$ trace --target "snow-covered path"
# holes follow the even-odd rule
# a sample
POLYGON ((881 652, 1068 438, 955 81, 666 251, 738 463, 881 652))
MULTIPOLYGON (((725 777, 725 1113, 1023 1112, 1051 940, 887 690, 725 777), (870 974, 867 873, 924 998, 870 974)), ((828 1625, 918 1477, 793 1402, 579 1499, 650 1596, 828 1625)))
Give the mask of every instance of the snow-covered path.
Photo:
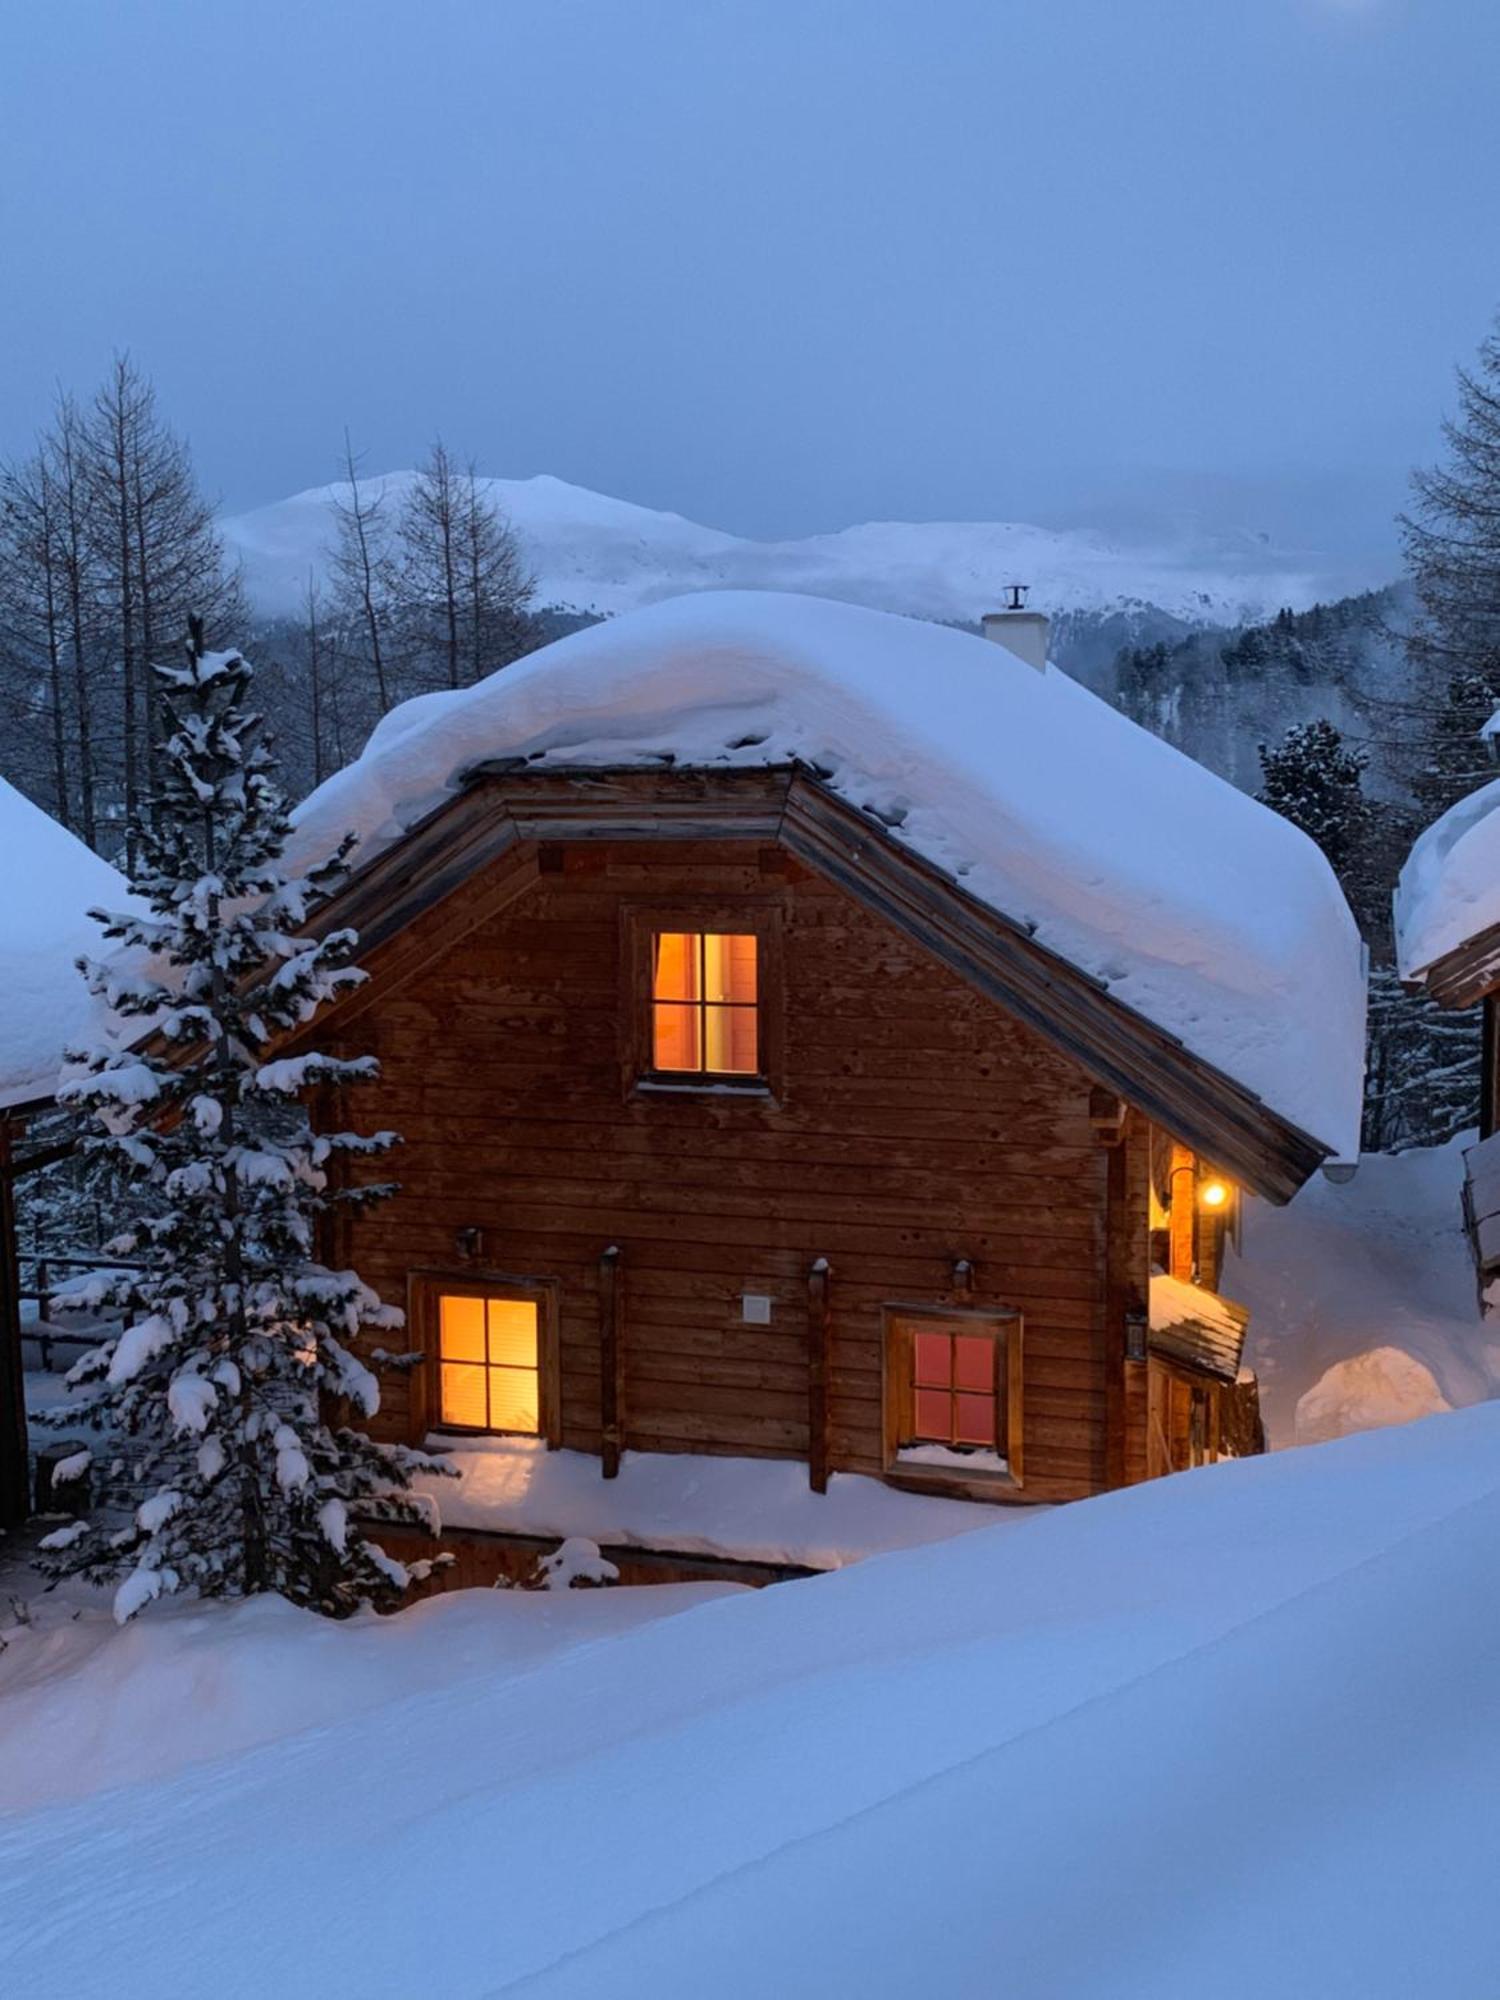
MULTIPOLYGON (((428 1689, 208 1766, 0 1821, 0 1959, 7 1989, 131 1995, 494 1993, 905 1993, 938 1968, 952 1989, 1080 1994, 1477 1992, 1492 1989, 1485 1911, 1500 1854, 1500 1686, 1494 1673, 1500 1613, 1485 1583, 1500 1555, 1500 1410, 1489 1407, 1384 1434, 1198 1473, 753 1595, 732 1596, 590 1643, 504 1679, 448 1670, 443 1622, 465 1616, 460 1596, 425 1616, 428 1689)), ((338 1671, 336 1651, 308 1658, 315 1679, 338 1671)))

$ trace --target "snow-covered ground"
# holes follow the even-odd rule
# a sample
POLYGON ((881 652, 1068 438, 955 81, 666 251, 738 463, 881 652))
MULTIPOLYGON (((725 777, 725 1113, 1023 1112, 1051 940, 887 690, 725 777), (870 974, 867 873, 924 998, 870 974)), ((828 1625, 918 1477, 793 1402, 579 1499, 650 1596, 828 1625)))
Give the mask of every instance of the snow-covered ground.
MULTIPOLYGON (((1050 611, 1113 611, 1150 604, 1190 623, 1232 623, 1269 617, 1285 604, 1302 609, 1368 581, 1305 551, 1277 551, 1258 535, 1212 537, 1185 533, 1174 543, 1138 547, 1100 533, 991 522, 868 523, 803 540, 753 541, 545 476, 480 481, 514 523, 536 577, 539 604, 613 614, 684 592, 731 588, 800 591, 937 619, 971 622, 996 605, 1006 581, 1030 582, 1037 604, 1050 611)), ((326 574, 334 532, 333 503, 346 485, 312 489, 219 523, 231 553, 240 559, 252 605, 265 616, 298 616, 310 574, 326 574)), ((373 477, 361 486, 394 517, 415 476, 407 470, 373 477)))
POLYGON ((437 1434, 426 1440, 461 1476, 456 1480, 420 1477, 416 1485, 430 1494, 446 1527, 505 1531, 540 1536, 581 1536, 601 1544, 642 1547, 824 1569, 994 1525, 991 1510, 966 1502, 897 1490, 873 1478, 835 1473, 825 1495, 811 1492, 804 1461, 625 1452, 617 1479, 601 1479, 599 1458, 519 1438, 482 1439, 455 1445, 453 1437, 437 1434))
POLYGON ((1500 1394, 1500 1325, 1480 1320, 1473 1265, 1461 1222, 1462 1153, 1472 1133, 1438 1148, 1362 1158, 1354 1178, 1340 1185, 1316 1175, 1285 1209, 1247 1201, 1242 1254, 1227 1257, 1221 1289, 1252 1310, 1245 1360, 1259 1376, 1262 1407, 1273 1449, 1405 1421, 1500 1394))
POLYGON ((0 1652, 0 1771, 20 1771, 0 1824, 0 1973, 5 1991, 153 2000, 215 1996, 620 1995, 908 1994, 931 1989, 1081 1996, 1474 1995, 1495 1991, 1491 1906, 1500 1853, 1500 1605, 1484 1583, 1500 1563, 1500 1408, 1491 1406, 1315 1449, 1211 1468, 759 1593, 734 1594, 621 1630, 636 1591, 518 1603, 513 1594, 456 1594, 387 1623, 328 1627, 273 1606, 153 1614, 44 1683, 0 1652), (574 1642, 542 1658, 517 1618, 545 1618, 574 1642))

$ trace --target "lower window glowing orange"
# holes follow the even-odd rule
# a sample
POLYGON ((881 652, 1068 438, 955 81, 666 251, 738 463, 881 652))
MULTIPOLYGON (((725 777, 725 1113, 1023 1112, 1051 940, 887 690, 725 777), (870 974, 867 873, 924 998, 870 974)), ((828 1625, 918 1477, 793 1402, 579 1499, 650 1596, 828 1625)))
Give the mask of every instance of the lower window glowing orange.
POLYGON ((444 1294, 439 1297, 440 1422, 465 1429, 534 1434, 540 1431, 540 1381, 538 1308, 536 1300, 464 1294, 444 1294))
POLYGON ((654 937, 652 959, 652 1068, 665 1073, 754 1077, 760 1070, 757 941, 754 934, 658 932, 654 937))

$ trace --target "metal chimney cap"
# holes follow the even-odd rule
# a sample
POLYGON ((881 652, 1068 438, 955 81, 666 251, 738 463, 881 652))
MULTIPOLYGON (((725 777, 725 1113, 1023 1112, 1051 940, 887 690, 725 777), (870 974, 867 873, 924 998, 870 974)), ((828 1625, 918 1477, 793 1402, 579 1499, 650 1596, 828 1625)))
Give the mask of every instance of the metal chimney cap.
POLYGON ((1023 611, 1026 607, 1026 598, 1031 585, 1023 583, 1011 583, 1004 586, 1007 598, 1004 608, 1008 611, 1023 611))

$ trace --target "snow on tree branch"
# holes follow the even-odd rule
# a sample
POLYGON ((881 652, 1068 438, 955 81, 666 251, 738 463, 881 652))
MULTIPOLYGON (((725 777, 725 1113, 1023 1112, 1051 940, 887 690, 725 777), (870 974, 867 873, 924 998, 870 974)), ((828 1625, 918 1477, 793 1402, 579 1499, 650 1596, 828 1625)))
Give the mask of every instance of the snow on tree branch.
POLYGON ((174 727, 161 752, 161 786, 135 825, 132 885, 150 916, 97 914, 107 936, 152 959, 148 975, 110 960, 83 964, 90 986, 120 1014, 142 1018, 144 1039, 133 1050, 96 1049, 60 1092, 93 1149, 110 1155, 132 1184, 140 1211, 110 1248, 120 1265, 90 1274, 76 1297, 121 1316, 121 1330, 78 1362, 69 1379, 86 1393, 67 1410, 120 1442, 103 1473, 133 1487, 128 1515, 108 1513, 49 1539, 44 1559, 54 1572, 118 1581, 115 1614, 123 1623, 159 1596, 191 1588, 209 1596, 273 1590, 332 1616, 399 1595, 429 1564, 403 1565, 349 1529, 355 1515, 433 1527, 430 1502, 409 1490, 414 1472, 443 1469, 423 1453, 383 1446, 335 1419, 340 1408, 370 1419, 379 1409, 378 1371, 355 1351, 366 1334, 401 1328, 404 1319, 349 1270, 330 1270, 317 1255, 322 1222, 341 1204, 363 1205, 390 1191, 364 1169, 398 1142, 395 1133, 312 1132, 304 1093, 377 1078, 373 1059, 276 1053, 280 1040, 365 976, 350 963, 357 939, 346 930, 317 939, 303 929, 313 901, 341 880, 348 841, 324 865, 287 878, 279 867, 289 825, 258 717, 246 702, 252 670, 238 653, 207 653, 196 625, 185 662, 156 676, 174 727))

